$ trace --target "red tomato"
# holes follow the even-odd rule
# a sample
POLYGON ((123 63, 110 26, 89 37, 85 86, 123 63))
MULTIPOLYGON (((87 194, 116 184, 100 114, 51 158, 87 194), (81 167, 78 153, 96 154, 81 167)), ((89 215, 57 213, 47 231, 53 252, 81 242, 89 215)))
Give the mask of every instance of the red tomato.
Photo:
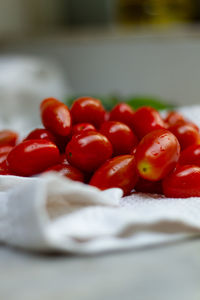
POLYGON ((200 167, 200 145, 197 145, 195 144, 191 146, 182 151, 180 156, 179 163, 181 165, 196 165, 200 167))
POLYGON ((165 122, 168 123, 169 126, 175 125, 176 124, 181 121, 181 122, 184 121, 184 117, 179 113, 175 111, 171 111, 171 113, 170 111, 165 119, 165 122))
POLYGON ((46 129, 38 128, 35 129, 28 134, 28 136, 24 139, 26 140, 39 139, 43 139, 51 141, 54 143, 55 143, 55 138, 52 134, 51 132, 46 129))
POLYGON ((14 147, 8 155, 7 160, 8 167, 10 171, 18 175, 25 176, 29 176, 40 173, 49 167, 58 163, 60 156, 59 151, 55 144, 51 142, 46 140, 39 139, 37 140, 31 140, 25 141, 21 143, 14 147))
POLYGON ((101 165, 108 159, 112 156, 112 146, 109 140, 104 136, 97 132, 87 131, 77 135, 73 136, 71 140, 66 147, 66 151, 67 159, 69 163, 81 170, 87 172, 91 172, 98 168, 101 165))
POLYGON ((59 165, 60 164, 61 164, 64 165, 62 164, 69 165, 69 162, 67 161, 66 154, 64 153, 60 155, 59 165))
POLYGON ((67 136, 64 136, 54 135, 55 141, 56 146, 58 147, 61 153, 65 153, 65 150, 68 143, 71 139, 72 136, 71 133, 67 136))
POLYGON ((104 118, 104 122, 109 121, 110 117, 110 112, 106 112, 104 118))
POLYGON ((127 104, 125 103, 119 103, 111 110, 110 115, 110 119, 108 120, 114 121, 118 121, 123 123, 127 125, 132 128, 132 118, 134 114, 134 110, 127 104))
POLYGON ((11 146, 15 146, 17 142, 18 137, 18 133, 14 132, 16 131, 6 130, 1 130, 0 133, 0 146, 4 146, 8 145, 11 146))
POLYGON ((152 131, 159 129, 165 128, 165 126, 164 122, 161 117, 158 111, 157 111, 151 107, 140 107, 134 114, 132 120, 132 126, 134 131, 139 139, 142 139, 144 136, 152 131))
POLYGON ((163 189, 165 197, 176 198, 199 197, 200 197, 200 167, 196 166, 189 165, 185 165, 178 168, 163 180, 163 189))
POLYGON ((134 188, 137 192, 147 193, 156 194, 161 194, 163 193, 162 188, 162 181, 157 181, 153 182, 153 181, 146 180, 140 177, 134 188))
POLYGON ((71 130, 71 116, 68 107, 63 103, 53 98, 48 98, 44 100, 43 100, 40 106, 41 116, 41 117, 43 124, 47 130, 49 130, 55 134, 57 134, 63 136, 67 136, 70 134, 71 130))
POLYGON ((101 103, 100 100, 90 97, 81 97, 83 98, 78 98, 73 104, 71 109, 72 121, 73 119, 73 124, 79 123, 83 123, 85 122, 93 124, 96 128, 99 128, 100 126, 104 121, 106 112, 101 103))
POLYGON ((200 134, 192 125, 185 123, 187 124, 177 124, 173 126, 172 125, 169 129, 177 138, 181 146, 181 148, 182 150, 194 144, 200 144, 200 134))
POLYGON ((121 156, 117 156, 109 160, 102 165, 93 175, 90 181, 90 185, 96 186, 98 188, 102 190, 104 190, 110 188, 120 188, 123 190, 124 196, 130 194, 134 187, 137 181, 138 177, 135 163, 135 159, 134 156, 130 155, 123 155, 121 156))
POLYGON ((103 123, 100 129, 100 132, 108 138, 112 145, 114 154, 115 155, 129 154, 130 152, 133 148, 138 142, 137 138, 129 127, 125 124, 120 122, 114 121, 108 121, 103 123))
POLYGON ((13 175, 9 170, 7 164, 6 159, 0 163, 0 175, 13 175))
POLYGON ((0 164, 4 162, 5 161, 7 157, 9 152, 13 149, 13 146, 9 146, 10 145, 6 146, 0 146, 0 164))
POLYGON ((134 146, 130 152, 131 155, 135 155, 136 154, 137 146, 135 146, 135 148, 134 146))
POLYGON ((92 124, 88 123, 79 123, 75 125, 72 128, 72 135, 82 133, 80 132, 87 131, 94 131, 96 130, 94 126, 92 124))
POLYGON ((59 173, 59 174, 68 178, 72 180, 77 181, 84 182, 84 175, 81 171, 74 167, 66 164, 58 164, 56 165, 51 167, 46 170, 45 173, 51 171, 59 173))
POLYGON ((198 131, 199 131, 199 129, 197 125, 190 121, 184 118, 180 113, 173 111, 171 113, 170 111, 165 120, 165 121, 168 125, 168 128, 172 127, 170 126, 178 125, 189 124, 193 127, 198 131))
POLYGON ((180 146, 178 141, 176 137, 169 131, 165 129, 160 129, 150 133, 143 138, 139 144, 136 151, 136 163, 138 171, 141 177, 148 180, 153 181, 159 181, 172 171, 175 167, 180 155, 180 146))

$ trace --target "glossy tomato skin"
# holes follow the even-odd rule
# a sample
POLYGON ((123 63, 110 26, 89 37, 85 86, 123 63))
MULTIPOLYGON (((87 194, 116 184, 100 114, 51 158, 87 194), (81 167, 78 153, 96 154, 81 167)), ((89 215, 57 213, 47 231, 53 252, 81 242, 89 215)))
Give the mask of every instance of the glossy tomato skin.
POLYGON ((121 188, 123 191, 124 196, 129 195, 133 189, 137 181, 138 177, 137 171, 136 169, 135 160, 134 156, 130 155, 120 155, 122 156, 117 156, 105 162, 93 175, 90 181, 90 185, 92 185, 100 189, 100 190, 104 190, 110 188, 121 188))
POLYGON ((68 144, 66 148, 66 153, 67 159, 71 165, 72 165, 83 171, 88 172, 92 172, 98 168, 101 165, 108 159, 112 156, 112 146, 110 142, 106 137, 101 134, 97 132, 89 131, 88 133, 87 131, 77 135, 73 136, 71 140, 68 144))
POLYGON ((68 164, 58 164, 48 168, 45 172, 45 173, 48 172, 57 172, 57 173, 70 179, 75 181, 84 182, 84 175, 81 171, 74 167, 68 164))
POLYGON ((168 125, 168 129, 171 129, 169 128, 175 125, 179 125, 177 124, 182 125, 187 124, 192 126, 193 127, 198 131, 199 131, 199 130, 198 126, 194 123, 184 118, 183 115, 175 111, 170 111, 172 112, 169 112, 165 120, 165 121, 168 125))
POLYGON ((43 100, 40 106, 41 117, 44 127, 48 130, 55 134, 62 136, 67 136, 70 134, 71 130, 71 126, 72 124, 70 112, 67 106, 63 103, 54 98, 48 98, 44 100, 43 100))
POLYGON ((51 132, 49 130, 41 128, 37 128, 35 129, 29 133, 27 137, 26 136, 25 140, 40 139, 43 139, 51 141, 54 143, 55 143, 55 138, 51 132))
POLYGON ((136 184, 134 188, 136 192, 148 193, 153 194, 163 194, 162 185, 162 181, 157 181, 153 182, 153 181, 146 180, 140 177, 136 184))
POLYGON ((13 149, 13 146, 9 146, 10 145, 6 146, 0 146, 0 164, 4 162, 5 161, 7 157, 9 152, 13 149))
POLYGON ((85 123, 85 122, 93 124, 95 128, 99 128, 100 126, 104 121, 106 112, 100 100, 90 97, 82 97, 75 100, 71 108, 71 112, 73 123, 74 124, 81 123, 85 123))
POLYGON ((191 165, 184 165, 186 166, 181 166, 179 167, 173 172, 163 180, 163 188, 164 194, 166 197, 175 198, 177 198, 200 197, 200 167, 191 165))
POLYGON ((168 113, 165 119, 165 122, 170 126, 172 126, 180 122, 184 122, 184 118, 183 115, 175 111, 172 111, 168 113))
POLYGON ((4 146, 8 145, 11 146, 15 146, 17 142, 18 138, 18 133, 14 132, 16 131, 6 130, 1 130, 0 133, 0 146, 4 146))
POLYGON ((79 123, 75 125, 73 125, 72 130, 72 135, 77 134, 79 134, 84 131, 94 131, 96 130, 94 126, 90 123, 79 123))
POLYGON ((162 129, 165 128, 165 124, 160 115, 158 111, 157 111, 151 107, 145 106, 146 107, 142 107, 135 111, 135 112, 132 119, 132 126, 135 133, 139 139, 141 139, 146 135, 151 132, 158 129, 162 129))
POLYGON ((51 142, 46 140, 39 139, 37 140, 31 140, 25 141, 19 144, 12 149, 9 153, 7 159, 7 164, 10 171, 17 175, 24 176, 31 176, 39 173, 43 171, 49 167, 58 163, 60 156, 59 151, 55 144, 51 142))
POLYGON ((130 153, 134 146, 136 146, 138 142, 137 138, 129 127, 125 124, 121 122, 115 121, 108 121, 106 122, 105 122, 101 125, 100 132, 108 138, 111 143, 113 147, 113 154, 116 155, 130 154, 130 153))
POLYGON ((187 123, 185 124, 179 124, 179 123, 175 125, 170 127, 169 129, 177 138, 181 146, 182 151, 183 150, 190 146, 194 144, 200 144, 200 135, 199 131, 195 129, 192 125, 187 123))
POLYGON ((196 165, 200 167, 200 145, 197 145, 195 144, 191 146, 182 151, 180 156, 179 163, 181 165, 196 165))
POLYGON ((128 104, 124 103, 120 103, 116 105, 110 112, 109 120, 112 121, 118 121, 123 123, 132 128, 132 118, 134 114, 134 111, 128 104))
POLYGON ((59 164, 61 164, 64 165, 62 164, 69 165, 69 162, 67 160, 66 155, 67 154, 63 153, 60 155, 59 164))
POLYGON ((169 131, 165 129, 159 129, 148 134, 141 140, 137 148, 136 153, 136 163, 138 171, 141 177, 147 180, 154 181, 158 181, 162 179, 172 171, 175 167, 179 159, 180 155, 180 146, 178 141, 176 137, 169 131))

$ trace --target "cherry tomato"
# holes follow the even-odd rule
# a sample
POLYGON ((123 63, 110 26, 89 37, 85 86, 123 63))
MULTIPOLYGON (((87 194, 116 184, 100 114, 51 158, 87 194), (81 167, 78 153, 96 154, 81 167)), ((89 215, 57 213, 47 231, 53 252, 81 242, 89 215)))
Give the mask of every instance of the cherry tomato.
POLYGON ((172 127, 170 126, 178 125, 189 124, 193 127, 198 131, 199 131, 199 130, 198 126, 194 123, 184 118, 180 113, 173 111, 171 113, 170 111, 165 120, 165 121, 168 125, 168 128, 172 127))
POLYGON ((196 165, 200 167, 200 145, 197 145, 195 144, 191 146, 182 151, 180 156, 179 163, 181 165, 196 165))
POLYGON ((0 175, 13 175, 9 170, 5 159, 1 164, 0 162, 0 175))
POLYGON ((174 125, 181 121, 181 122, 185 120, 184 119, 183 115, 182 115, 179 113, 175 111, 170 111, 172 112, 169 112, 165 119, 165 122, 170 126, 174 125))
POLYGON ((134 187, 137 181, 138 177, 135 163, 135 159, 134 156, 130 155, 124 155, 120 156, 117 156, 109 160, 102 165, 93 175, 90 181, 90 185, 96 186, 98 188, 102 190, 103 190, 116 187, 116 188, 120 188, 123 190, 124 196, 130 194, 134 187))
POLYGON ((133 148, 138 142, 137 138, 129 127, 125 124, 120 122, 114 121, 108 121, 106 122, 105 122, 101 125, 100 132, 108 138, 112 145, 114 154, 115 155, 129 154, 130 152, 133 148))
POLYGON ((60 156, 59 151, 55 144, 51 142, 46 140, 39 139, 37 140, 31 140, 25 141, 19 144, 12 149, 9 153, 7 158, 7 162, 9 170, 10 171, 18 175, 25 176, 29 176, 40 173, 49 167, 58 163, 60 156))
POLYGON ((156 194, 161 194, 163 193, 162 188, 162 181, 157 181, 153 182, 153 181, 146 180, 140 177, 134 188, 137 192, 147 193, 156 194))
POLYGON ((83 97, 76 100, 75 100, 72 106, 71 111, 72 118, 73 122, 73 124, 79 123, 83 123, 85 122, 93 124, 96 128, 99 128, 100 126, 104 121, 106 112, 101 103, 100 100, 90 97, 83 97))
POLYGON ((7 157, 9 152, 13 149, 13 146, 9 146, 10 145, 6 146, 0 146, 0 164, 4 162, 5 161, 7 157))
POLYGON ((185 123, 187 124, 177 124, 175 125, 170 127, 169 129, 177 138, 181 146, 181 148, 182 150, 194 144, 200 144, 200 134, 194 127, 189 124, 185 123))
POLYGON ((88 123, 79 123, 75 125, 73 125, 72 130, 72 135, 82 133, 80 132, 87 131, 94 131, 96 130, 94 126, 92 124, 88 123))
POLYGON ((60 156, 59 164, 60 164, 64 165, 62 164, 69 165, 69 162, 67 160, 65 152, 64 154, 63 152, 60 156))
POLYGON ((172 171, 175 167, 180 155, 180 146, 178 141, 176 137, 169 131, 165 129, 160 129, 150 133, 143 138, 140 142, 137 148, 136 153, 136 163, 138 171, 141 177, 148 180, 153 181, 158 181, 165 177, 168 173, 172 171))
POLYGON ((68 178, 72 180, 77 181, 84 182, 84 175, 81 171, 74 167, 68 164, 58 164, 56 165, 51 167, 46 170, 45 173, 48 172, 53 171, 59 173, 59 174, 68 178))
POLYGON ((135 111, 132 119, 132 123, 133 129, 139 139, 142 139, 144 136, 152 131, 159 129, 165 128, 165 124, 160 115, 156 110, 151 107, 142 107, 135 111))
POLYGON ((130 152, 131 155, 135 155, 136 154, 137 146, 134 146, 130 152))
POLYGON ((178 168, 163 180, 163 189, 165 197, 176 198, 199 197, 200 197, 200 167, 191 165, 186 165, 178 168))
POLYGON ((0 133, 0 146, 7 146, 5 145, 15 146, 17 142, 18 137, 18 133, 14 132, 16 131, 6 130, 1 130, 0 133))
POLYGON ((35 129, 28 134, 28 135, 25 139, 25 140, 38 139, 43 139, 51 141, 54 143, 55 143, 55 138, 49 130, 40 128, 37 128, 35 129))
POLYGON ((43 124, 47 130, 49 130, 55 134, 57 134, 63 136, 67 136, 70 134, 71 130, 71 116, 68 107, 63 103, 53 98, 48 98, 44 100, 43 100, 40 106, 41 116, 41 117, 43 124))
POLYGON ((117 121, 121 122, 125 124, 131 128, 132 128, 133 124, 132 123, 132 118, 134 114, 134 111, 128 104, 124 103, 118 103, 110 112, 110 116, 109 120, 113 121, 117 121))
POLYGON ((87 131, 77 135, 73 136, 71 140, 66 147, 66 151, 67 159, 69 163, 81 170, 87 172, 91 172, 98 168, 102 164, 108 159, 112 156, 112 146, 109 140, 104 136, 97 132, 87 131))

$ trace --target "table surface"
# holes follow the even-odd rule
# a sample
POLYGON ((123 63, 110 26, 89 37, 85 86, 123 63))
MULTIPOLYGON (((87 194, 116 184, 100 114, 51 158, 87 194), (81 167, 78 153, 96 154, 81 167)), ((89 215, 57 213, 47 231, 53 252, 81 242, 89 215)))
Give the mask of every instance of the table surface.
POLYGON ((141 300, 200 300, 200 239, 195 239, 177 243, 133 251, 129 251, 105 254, 97 256, 88 257, 56 255, 38 255, 7 248, 3 244, 0 248, 0 300, 50 300, 61 299, 77 300, 81 299, 92 300, 123 300, 141 300))

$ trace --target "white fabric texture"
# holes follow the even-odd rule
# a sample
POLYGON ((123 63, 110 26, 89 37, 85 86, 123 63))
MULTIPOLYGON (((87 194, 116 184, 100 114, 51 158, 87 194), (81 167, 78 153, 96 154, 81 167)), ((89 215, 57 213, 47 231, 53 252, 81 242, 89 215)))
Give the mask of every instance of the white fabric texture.
MULTIPOLYGON (((102 192, 91 186, 69 180, 54 173, 33 178, 26 178, 11 176, 0 176, 0 241, 9 245, 33 251, 51 251, 81 254, 90 254, 113 250, 128 249, 167 243, 200 234, 200 198, 193 197, 185 199, 170 199, 163 196, 138 193, 122 198, 122 191, 118 189, 110 189, 102 192)), ((185 116, 194 121, 200 126, 200 106, 188 107, 180 109, 185 116)))

